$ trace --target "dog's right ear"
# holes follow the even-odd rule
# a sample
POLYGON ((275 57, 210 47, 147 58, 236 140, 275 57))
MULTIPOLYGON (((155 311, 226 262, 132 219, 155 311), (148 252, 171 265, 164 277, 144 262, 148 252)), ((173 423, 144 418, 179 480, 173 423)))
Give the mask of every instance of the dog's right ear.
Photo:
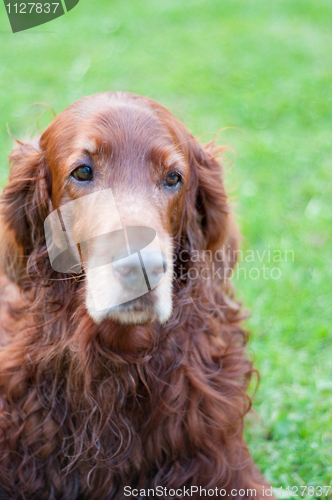
POLYGON ((51 177, 47 167, 44 156, 37 142, 26 143, 18 142, 18 145, 9 156, 10 169, 9 181, 0 198, 0 267, 10 280, 19 284, 23 276, 28 258, 32 251, 45 243, 44 228, 44 221, 50 210, 51 177))

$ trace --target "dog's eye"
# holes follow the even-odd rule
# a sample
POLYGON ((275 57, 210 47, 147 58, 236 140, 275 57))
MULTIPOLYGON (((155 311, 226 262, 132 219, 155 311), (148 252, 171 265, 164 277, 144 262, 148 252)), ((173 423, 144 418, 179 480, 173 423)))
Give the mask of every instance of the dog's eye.
POLYGON ((176 173, 177 172, 173 172, 169 174, 168 175, 166 178, 166 187, 175 187, 181 182, 181 178, 180 174, 176 173))
POLYGON ((88 166, 86 165, 82 165, 74 170, 71 174, 76 180, 84 182, 89 181, 92 179, 93 175, 92 169, 88 166))

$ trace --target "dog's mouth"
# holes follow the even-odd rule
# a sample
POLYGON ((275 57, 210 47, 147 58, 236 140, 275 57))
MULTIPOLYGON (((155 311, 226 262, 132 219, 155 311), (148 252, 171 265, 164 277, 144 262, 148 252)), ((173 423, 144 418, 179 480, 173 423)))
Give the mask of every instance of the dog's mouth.
POLYGON ((144 312, 153 310, 154 302, 153 297, 150 296, 153 295, 153 292, 149 292, 149 293, 145 295, 116 306, 112 308, 110 308, 109 313, 116 312, 144 312))
POLYGON ((126 302, 110 308, 103 312, 102 316, 96 321, 107 320, 114 320, 120 323, 127 324, 143 324, 148 323, 157 319, 158 315, 156 308, 156 299, 152 291, 138 298, 126 302))

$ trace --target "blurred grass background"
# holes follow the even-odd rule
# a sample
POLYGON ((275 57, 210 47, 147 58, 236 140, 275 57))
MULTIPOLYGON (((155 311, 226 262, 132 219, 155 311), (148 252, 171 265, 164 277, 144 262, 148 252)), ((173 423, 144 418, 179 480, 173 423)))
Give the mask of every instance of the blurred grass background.
POLYGON ((332 180, 331 116, 332 104, 332 4, 330 0, 159 0, 100 0, 96 3, 83 0, 71 12, 48 24, 17 34, 11 34, 4 6, 0 5, 0 137, 1 155, 0 178, 7 176, 7 156, 13 146, 6 129, 6 122, 14 135, 20 138, 44 128, 52 120, 52 114, 44 106, 31 104, 41 101, 50 105, 57 113, 82 96, 102 91, 123 90, 150 96, 167 107, 204 141, 210 140, 219 129, 219 142, 230 145, 238 152, 229 156, 234 167, 228 168, 227 183, 244 237, 242 249, 258 251, 262 261, 239 263, 248 270, 258 267, 259 279, 235 279, 239 294, 252 313, 248 326, 253 333, 250 348, 262 377, 254 407, 259 416, 257 423, 248 423, 247 436, 253 456, 266 477, 275 486, 332 485, 332 286, 332 206, 331 202, 332 180), (274 250, 281 250, 282 262, 271 262, 274 250), (273 279, 269 271, 276 266, 280 271, 280 279, 273 279), (293 250, 295 259, 285 262, 285 250, 293 250), (269 268, 264 277, 261 269, 263 265, 269 268))

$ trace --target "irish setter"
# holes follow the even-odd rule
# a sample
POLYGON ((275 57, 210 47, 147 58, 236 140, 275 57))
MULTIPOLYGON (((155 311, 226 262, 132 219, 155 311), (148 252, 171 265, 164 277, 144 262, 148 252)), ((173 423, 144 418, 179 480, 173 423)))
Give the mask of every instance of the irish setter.
POLYGON ((243 436, 244 418, 252 403, 246 391, 254 369, 245 354, 246 334, 240 324, 243 315, 228 280, 238 240, 217 157, 220 151, 211 143, 203 148, 172 114, 151 99, 127 93, 103 93, 81 99, 59 114, 36 142, 18 142, 10 157, 9 182, 1 197, 1 275, 0 428, 0 490, 4 499, 49 500, 151 498, 220 498, 263 498, 268 487, 253 463, 243 436))

